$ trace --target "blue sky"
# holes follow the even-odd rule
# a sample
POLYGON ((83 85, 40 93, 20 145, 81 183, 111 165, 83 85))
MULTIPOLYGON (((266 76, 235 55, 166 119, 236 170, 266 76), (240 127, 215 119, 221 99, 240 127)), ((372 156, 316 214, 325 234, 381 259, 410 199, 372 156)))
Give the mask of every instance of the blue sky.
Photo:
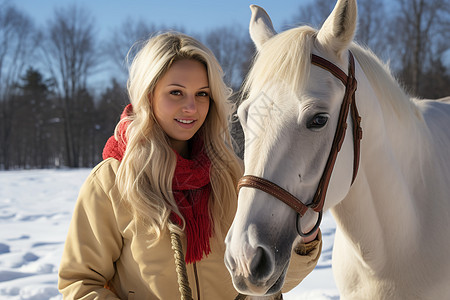
POLYGON ((277 30, 281 30, 283 25, 292 18, 301 5, 308 3, 312 0, 256 0, 252 1, 242 0, 220 0, 216 1, 196 0, 168 0, 164 1, 146 0, 78 0, 74 1, 58 0, 16 0, 12 2, 19 8, 22 9, 34 19, 38 25, 42 25, 53 16, 54 9, 72 3, 76 3, 89 10, 96 19, 97 25, 101 35, 105 36, 108 31, 116 28, 128 17, 139 19, 158 25, 184 27, 187 33, 201 33, 210 29, 237 23, 247 28, 250 17, 249 4, 255 4, 260 5, 268 11, 277 30))

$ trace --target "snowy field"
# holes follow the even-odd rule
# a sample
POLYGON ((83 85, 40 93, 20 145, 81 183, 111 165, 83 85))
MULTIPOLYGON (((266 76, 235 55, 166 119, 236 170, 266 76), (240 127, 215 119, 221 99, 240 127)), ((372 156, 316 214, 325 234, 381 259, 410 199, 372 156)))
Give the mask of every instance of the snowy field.
MULTIPOLYGON (((70 219, 80 186, 88 175, 90 170, 86 169, 75 169, 73 170, 41 170, 0 172, 0 299, 58 300, 62 298, 57 289, 57 272, 70 219)), ((323 252, 317 268, 296 288, 284 295, 284 299, 333 300, 339 299, 339 294, 335 285, 331 269, 331 255, 335 229, 335 224, 330 214, 326 213, 321 227, 324 239, 323 252)))

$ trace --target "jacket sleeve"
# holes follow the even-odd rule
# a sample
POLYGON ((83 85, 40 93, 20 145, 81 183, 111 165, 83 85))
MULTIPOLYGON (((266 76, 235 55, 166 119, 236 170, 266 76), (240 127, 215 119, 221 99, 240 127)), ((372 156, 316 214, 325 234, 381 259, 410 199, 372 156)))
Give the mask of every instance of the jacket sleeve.
POLYGON ((100 185, 93 171, 82 186, 74 211, 70 225, 59 269, 59 278, 58 287, 65 299, 119 299, 113 292, 104 287, 114 274, 114 263, 120 256, 122 245, 122 237, 118 228, 111 200, 100 185))
POLYGON ((322 236, 320 231, 319 231, 316 239, 306 244, 300 243, 293 249, 290 262, 286 276, 284 285, 282 291, 284 293, 288 292, 299 284, 307 275, 313 271, 317 264, 321 254, 322 244, 322 236))

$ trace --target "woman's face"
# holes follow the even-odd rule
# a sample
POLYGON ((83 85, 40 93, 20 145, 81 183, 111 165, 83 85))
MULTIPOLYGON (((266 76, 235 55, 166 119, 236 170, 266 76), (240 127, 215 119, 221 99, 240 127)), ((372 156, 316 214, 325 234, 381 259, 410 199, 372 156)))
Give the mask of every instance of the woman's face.
POLYGON ((198 61, 186 59, 174 62, 164 75, 158 82, 155 87, 153 98, 151 99, 156 119, 159 124, 168 136, 174 150, 181 154, 185 154, 187 149, 187 141, 192 138, 204 122, 208 113, 210 100, 210 91, 207 73, 205 66, 198 61))

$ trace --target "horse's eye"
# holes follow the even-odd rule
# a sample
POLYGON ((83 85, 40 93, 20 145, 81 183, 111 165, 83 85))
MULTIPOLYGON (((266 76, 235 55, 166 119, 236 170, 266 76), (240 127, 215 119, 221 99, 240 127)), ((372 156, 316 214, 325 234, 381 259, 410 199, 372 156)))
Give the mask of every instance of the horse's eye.
POLYGON ((312 129, 317 128, 315 129, 321 128, 326 125, 327 122, 329 117, 327 114, 322 113, 316 115, 308 122, 307 127, 308 128, 312 129))

